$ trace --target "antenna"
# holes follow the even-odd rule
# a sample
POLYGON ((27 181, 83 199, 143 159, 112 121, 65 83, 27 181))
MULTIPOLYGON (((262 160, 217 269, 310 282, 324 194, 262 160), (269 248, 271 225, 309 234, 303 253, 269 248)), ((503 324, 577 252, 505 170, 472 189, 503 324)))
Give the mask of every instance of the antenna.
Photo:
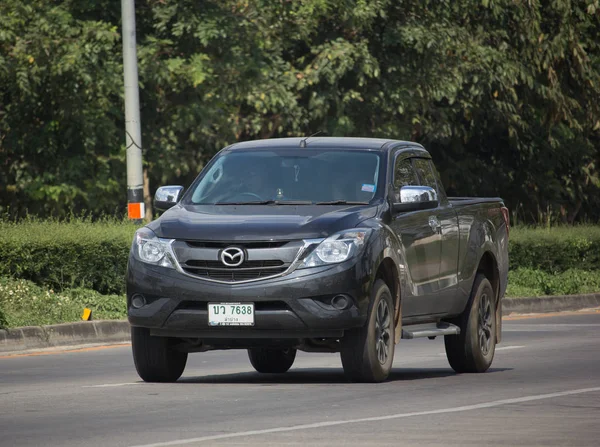
POLYGON ((319 135, 322 134, 326 134, 326 132, 322 130, 320 130, 315 133, 311 135, 306 137, 300 141, 300 148, 306 148, 307 142, 308 139, 319 135))

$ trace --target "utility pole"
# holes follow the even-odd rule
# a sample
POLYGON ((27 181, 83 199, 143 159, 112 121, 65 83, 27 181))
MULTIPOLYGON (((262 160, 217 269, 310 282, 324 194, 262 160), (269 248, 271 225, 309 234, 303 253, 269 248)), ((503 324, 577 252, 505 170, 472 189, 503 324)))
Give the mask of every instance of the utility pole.
POLYGON ((145 212, 143 188, 142 151, 139 96, 136 39, 135 10, 134 0, 121 0, 122 10, 122 28, 123 50, 124 82, 125 110, 126 139, 127 186, 128 218, 139 221, 144 218, 145 212))

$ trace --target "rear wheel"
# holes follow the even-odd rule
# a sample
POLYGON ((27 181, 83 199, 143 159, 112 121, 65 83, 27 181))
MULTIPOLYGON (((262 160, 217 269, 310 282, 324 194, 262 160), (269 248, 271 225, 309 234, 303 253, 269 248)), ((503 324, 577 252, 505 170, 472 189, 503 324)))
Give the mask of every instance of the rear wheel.
POLYGON ((394 308, 391 293, 384 281, 378 279, 373 286, 367 321, 364 327, 347 331, 341 341, 341 359, 346 376, 352 380, 363 382, 381 382, 387 378, 391 370, 394 353, 394 308))
POLYGON ((294 362, 296 355, 296 349, 280 349, 258 348, 248 349, 248 355, 251 363, 255 370, 261 373, 285 373, 290 369, 294 362))
POLYGON ((460 335, 445 335, 445 342, 446 354, 451 367, 458 373, 475 373, 484 372, 491 366, 495 352, 496 338, 496 308, 493 288, 487 278, 482 274, 477 274, 471 294, 470 305, 465 311, 454 323, 460 327, 460 335))
POLYGON ((131 327, 132 350, 135 366, 139 376, 146 382, 174 382, 183 374, 187 360, 188 354, 184 352, 179 352, 173 348, 173 342, 172 338, 151 336, 148 328, 131 327))

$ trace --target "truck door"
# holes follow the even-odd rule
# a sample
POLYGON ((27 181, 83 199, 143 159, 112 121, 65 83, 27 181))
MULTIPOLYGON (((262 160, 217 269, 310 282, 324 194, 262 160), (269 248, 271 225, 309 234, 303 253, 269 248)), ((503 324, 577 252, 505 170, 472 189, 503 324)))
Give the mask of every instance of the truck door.
MULTIPOLYGON (((439 295, 439 282, 441 247, 441 235, 437 224, 433 218, 436 216, 436 209, 402 213, 392 217, 391 227, 402 242, 404 249, 406 280, 406 286, 403 291, 402 304, 403 317, 408 317, 438 313, 436 305, 439 295)), ((400 187, 419 184, 419 178, 412 159, 400 154, 394 160, 393 187, 393 194, 397 194, 397 201, 399 202, 400 187)))
POLYGON ((438 191, 439 207, 433 211, 433 218, 438 226, 441 248, 439 270, 437 274, 439 291, 436 304, 436 313, 447 313, 452 311, 455 307, 458 278, 458 257, 459 249, 458 218, 456 212, 449 203, 438 173, 431 160, 424 158, 413 158, 413 165, 419 177, 420 184, 432 187, 438 191))

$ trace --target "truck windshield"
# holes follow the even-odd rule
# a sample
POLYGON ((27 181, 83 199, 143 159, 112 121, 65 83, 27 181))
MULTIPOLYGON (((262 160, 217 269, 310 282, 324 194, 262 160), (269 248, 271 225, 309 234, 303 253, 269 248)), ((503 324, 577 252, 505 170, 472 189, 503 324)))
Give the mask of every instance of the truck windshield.
POLYGON ((301 149, 296 150, 283 149, 231 151, 217 157, 202 175, 191 193, 191 204, 239 204, 312 204, 333 205, 349 203, 368 203, 375 195, 379 177, 380 155, 369 151, 327 150, 301 149))

